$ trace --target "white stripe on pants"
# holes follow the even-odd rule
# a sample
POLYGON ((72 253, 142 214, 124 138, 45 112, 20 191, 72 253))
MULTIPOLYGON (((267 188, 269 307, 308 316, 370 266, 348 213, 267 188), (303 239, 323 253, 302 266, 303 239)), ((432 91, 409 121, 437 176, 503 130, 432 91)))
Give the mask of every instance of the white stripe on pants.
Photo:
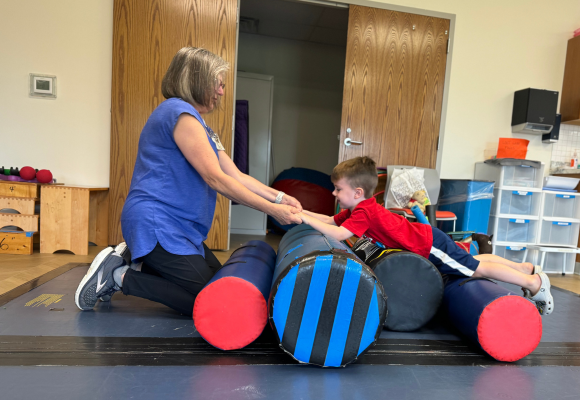
POLYGON ((472 276, 474 272, 470 269, 459 263, 455 260, 442 251, 432 246, 430 253, 436 257, 441 260, 441 262, 454 269, 460 272, 466 276, 472 276))

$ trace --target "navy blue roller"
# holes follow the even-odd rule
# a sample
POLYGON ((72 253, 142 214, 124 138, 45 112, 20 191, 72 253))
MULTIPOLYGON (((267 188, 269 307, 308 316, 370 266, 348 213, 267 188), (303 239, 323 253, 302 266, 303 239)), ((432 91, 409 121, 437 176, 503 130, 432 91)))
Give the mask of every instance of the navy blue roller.
POLYGON ((445 287, 442 307, 449 317, 454 326, 491 356, 499 361, 510 362, 516 361, 530 354, 539 344, 542 334, 542 323, 540 315, 534 304, 530 301, 489 280, 476 278, 458 277, 447 275, 445 279, 445 287))
POLYGON ((242 348, 254 341, 262 332, 268 320, 268 308, 267 303, 270 291, 276 257, 275 251, 266 242, 255 240, 248 242, 232 253, 230 258, 208 283, 198 295, 194 303, 193 316, 195 327, 203 338, 215 347, 225 350, 232 350, 242 348))
POLYGON ((372 271, 365 265, 341 242, 328 238, 306 225, 299 225, 288 232, 280 243, 269 302, 269 313, 270 323, 278 338, 281 348, 300 362, 332 367, 343 366, 353 362, 367 349, 376 342, 381 331, 387 314, 386 298, 382 286, 372 271))

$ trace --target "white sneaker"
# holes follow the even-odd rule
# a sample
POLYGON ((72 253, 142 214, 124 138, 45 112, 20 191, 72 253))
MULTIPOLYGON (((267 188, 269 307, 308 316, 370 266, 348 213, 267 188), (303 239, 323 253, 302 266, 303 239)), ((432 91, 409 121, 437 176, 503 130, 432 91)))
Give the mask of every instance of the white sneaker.
POLYGON ((548 276, 543 272, 539 272, 538 275, 541 279, 541 285, 540 289, 536 295, 530 297, 530 300, 534 301, 541 315, 548 315, 552 313, 554 308, 554 301, 550 291, 551 285, 548 276))
POLYGON ((532 275, 534 274, 538 274, 538 273, 542 272, 542 267, 539 265, 534 265, 533 268, 532 275))

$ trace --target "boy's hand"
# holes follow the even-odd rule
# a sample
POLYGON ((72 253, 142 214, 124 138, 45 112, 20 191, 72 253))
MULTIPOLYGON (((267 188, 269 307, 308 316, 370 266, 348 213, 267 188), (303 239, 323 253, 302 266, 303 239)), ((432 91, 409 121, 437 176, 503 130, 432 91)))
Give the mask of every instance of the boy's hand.
POLYGON ((301 219, 301 221, 305 224, 310 225, 309 221, 309 217, 304 213, 302 212, 298 214, 297 214, 301 219))
POLYGON ((303 212, 303 208, 300 202, 295 198, 285 193, 280 204, 288 205, 296 208, 299 212, 303 212))

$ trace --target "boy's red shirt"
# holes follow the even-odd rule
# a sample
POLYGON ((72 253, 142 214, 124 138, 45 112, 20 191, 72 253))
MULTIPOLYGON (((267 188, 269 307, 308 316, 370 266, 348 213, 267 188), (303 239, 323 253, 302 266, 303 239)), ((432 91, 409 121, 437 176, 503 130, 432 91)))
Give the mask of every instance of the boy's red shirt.
POLYGON ((383 244, 388 248, 404 249, 428 258, 433 244, 433 238, 431 226, 426 224, 416 223, 411 223, 403 217, 389 211, 377 203, 375 198, 369 198, 359 203, 352 212, 349 210, 345 210, 334 216, 334 220, 337 226, 343 226, 356 236, 361 237, 365 235, 383 244))

